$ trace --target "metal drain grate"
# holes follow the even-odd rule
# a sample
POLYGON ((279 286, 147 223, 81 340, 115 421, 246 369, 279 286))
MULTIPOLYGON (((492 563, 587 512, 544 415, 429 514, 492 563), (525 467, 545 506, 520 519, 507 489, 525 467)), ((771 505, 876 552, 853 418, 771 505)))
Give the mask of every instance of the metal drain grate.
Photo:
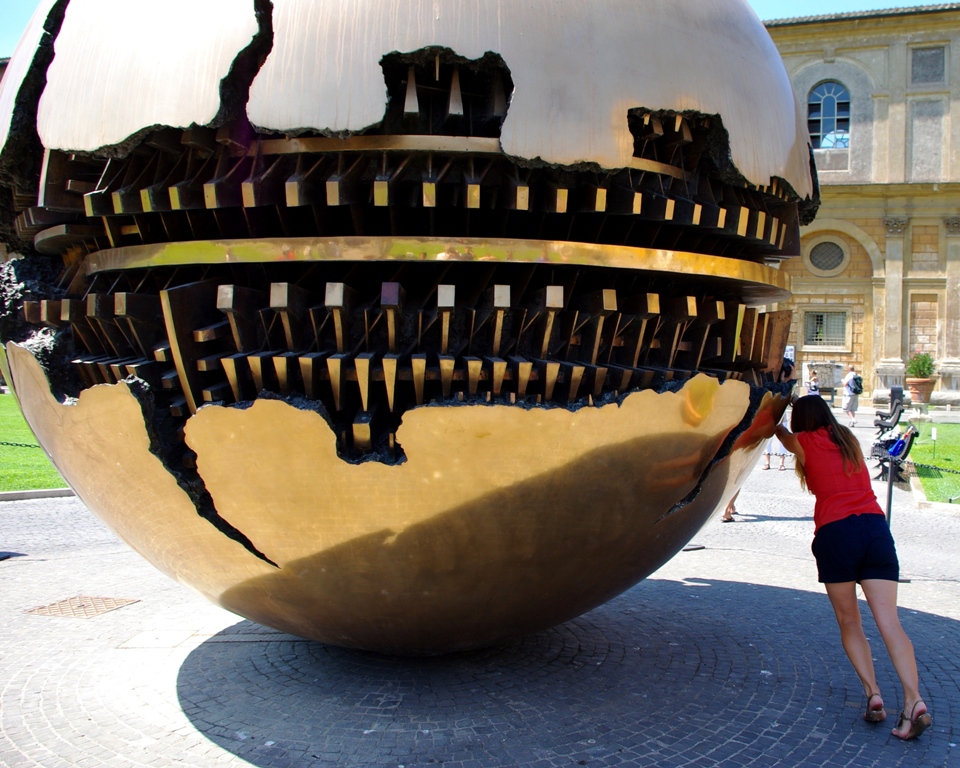
POLYGON ((58 616, 78 618, 90 618, 122 607, 139 601, 140 600, 82 596, 77 596, 26 611, 24 613, 48 616, 58 616))

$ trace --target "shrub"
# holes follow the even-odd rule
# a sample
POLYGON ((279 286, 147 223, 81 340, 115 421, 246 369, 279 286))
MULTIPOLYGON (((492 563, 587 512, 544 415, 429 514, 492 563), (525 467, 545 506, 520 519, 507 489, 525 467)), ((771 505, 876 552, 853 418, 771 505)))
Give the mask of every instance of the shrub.
POLYGON ((905 370, 906 376, 913 378, 928 378, 932 377, 935 367, 935 362, 932 356, 926 352, 917 352, 908 360, 905 370))

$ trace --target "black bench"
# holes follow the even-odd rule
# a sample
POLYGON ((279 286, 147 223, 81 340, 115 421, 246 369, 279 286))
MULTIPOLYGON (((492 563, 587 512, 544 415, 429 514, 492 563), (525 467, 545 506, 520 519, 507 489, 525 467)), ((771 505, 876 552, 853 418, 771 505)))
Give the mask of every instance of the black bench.
POLYGON ((875 443, 871 452, 871 457, 879 459, 881 471, 876 480, 888 480, 891 463, 896 467, 895 482, 906 482, 906 477, 903 473, 903 467, 919 432, 912 424, 902 436, 906 443, 897 456, 890 456, 889 449, 895 444, 896 440, 880 440, 875 443))
POLYGON ((889 412, 877 411, 874 426, 878 428, 878 438, 895 428, 898 424, 903 411, 903 404, 901 400, 895 400, 891 409, 889 412))

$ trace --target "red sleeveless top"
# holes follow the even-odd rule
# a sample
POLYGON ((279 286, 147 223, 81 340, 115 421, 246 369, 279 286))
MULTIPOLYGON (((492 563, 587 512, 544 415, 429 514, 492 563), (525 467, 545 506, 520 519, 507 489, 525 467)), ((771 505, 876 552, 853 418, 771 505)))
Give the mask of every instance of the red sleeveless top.
POLYGON ((872 488, 869 473, 863 458, 859 469, 848 476, 845 471, 843 458, 840 448, 832 441, 826 427, 812 432, 798 432, 796 436, 804 452, 803 465, 807 486, 816 498, 814 515, 815 529, 854 514, 884 514, 878 503, 872 488))

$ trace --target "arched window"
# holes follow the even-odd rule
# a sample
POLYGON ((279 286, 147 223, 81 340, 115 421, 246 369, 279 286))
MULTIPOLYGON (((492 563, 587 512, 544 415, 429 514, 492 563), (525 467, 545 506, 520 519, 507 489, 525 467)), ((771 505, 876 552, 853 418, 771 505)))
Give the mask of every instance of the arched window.
POLYGON ((811 90, 808 100, 808 127, 813 147, 817 149, 849 149, 850 112, 850 100, 849 93, 843 85, 835 81, 824 81, 811 90))

